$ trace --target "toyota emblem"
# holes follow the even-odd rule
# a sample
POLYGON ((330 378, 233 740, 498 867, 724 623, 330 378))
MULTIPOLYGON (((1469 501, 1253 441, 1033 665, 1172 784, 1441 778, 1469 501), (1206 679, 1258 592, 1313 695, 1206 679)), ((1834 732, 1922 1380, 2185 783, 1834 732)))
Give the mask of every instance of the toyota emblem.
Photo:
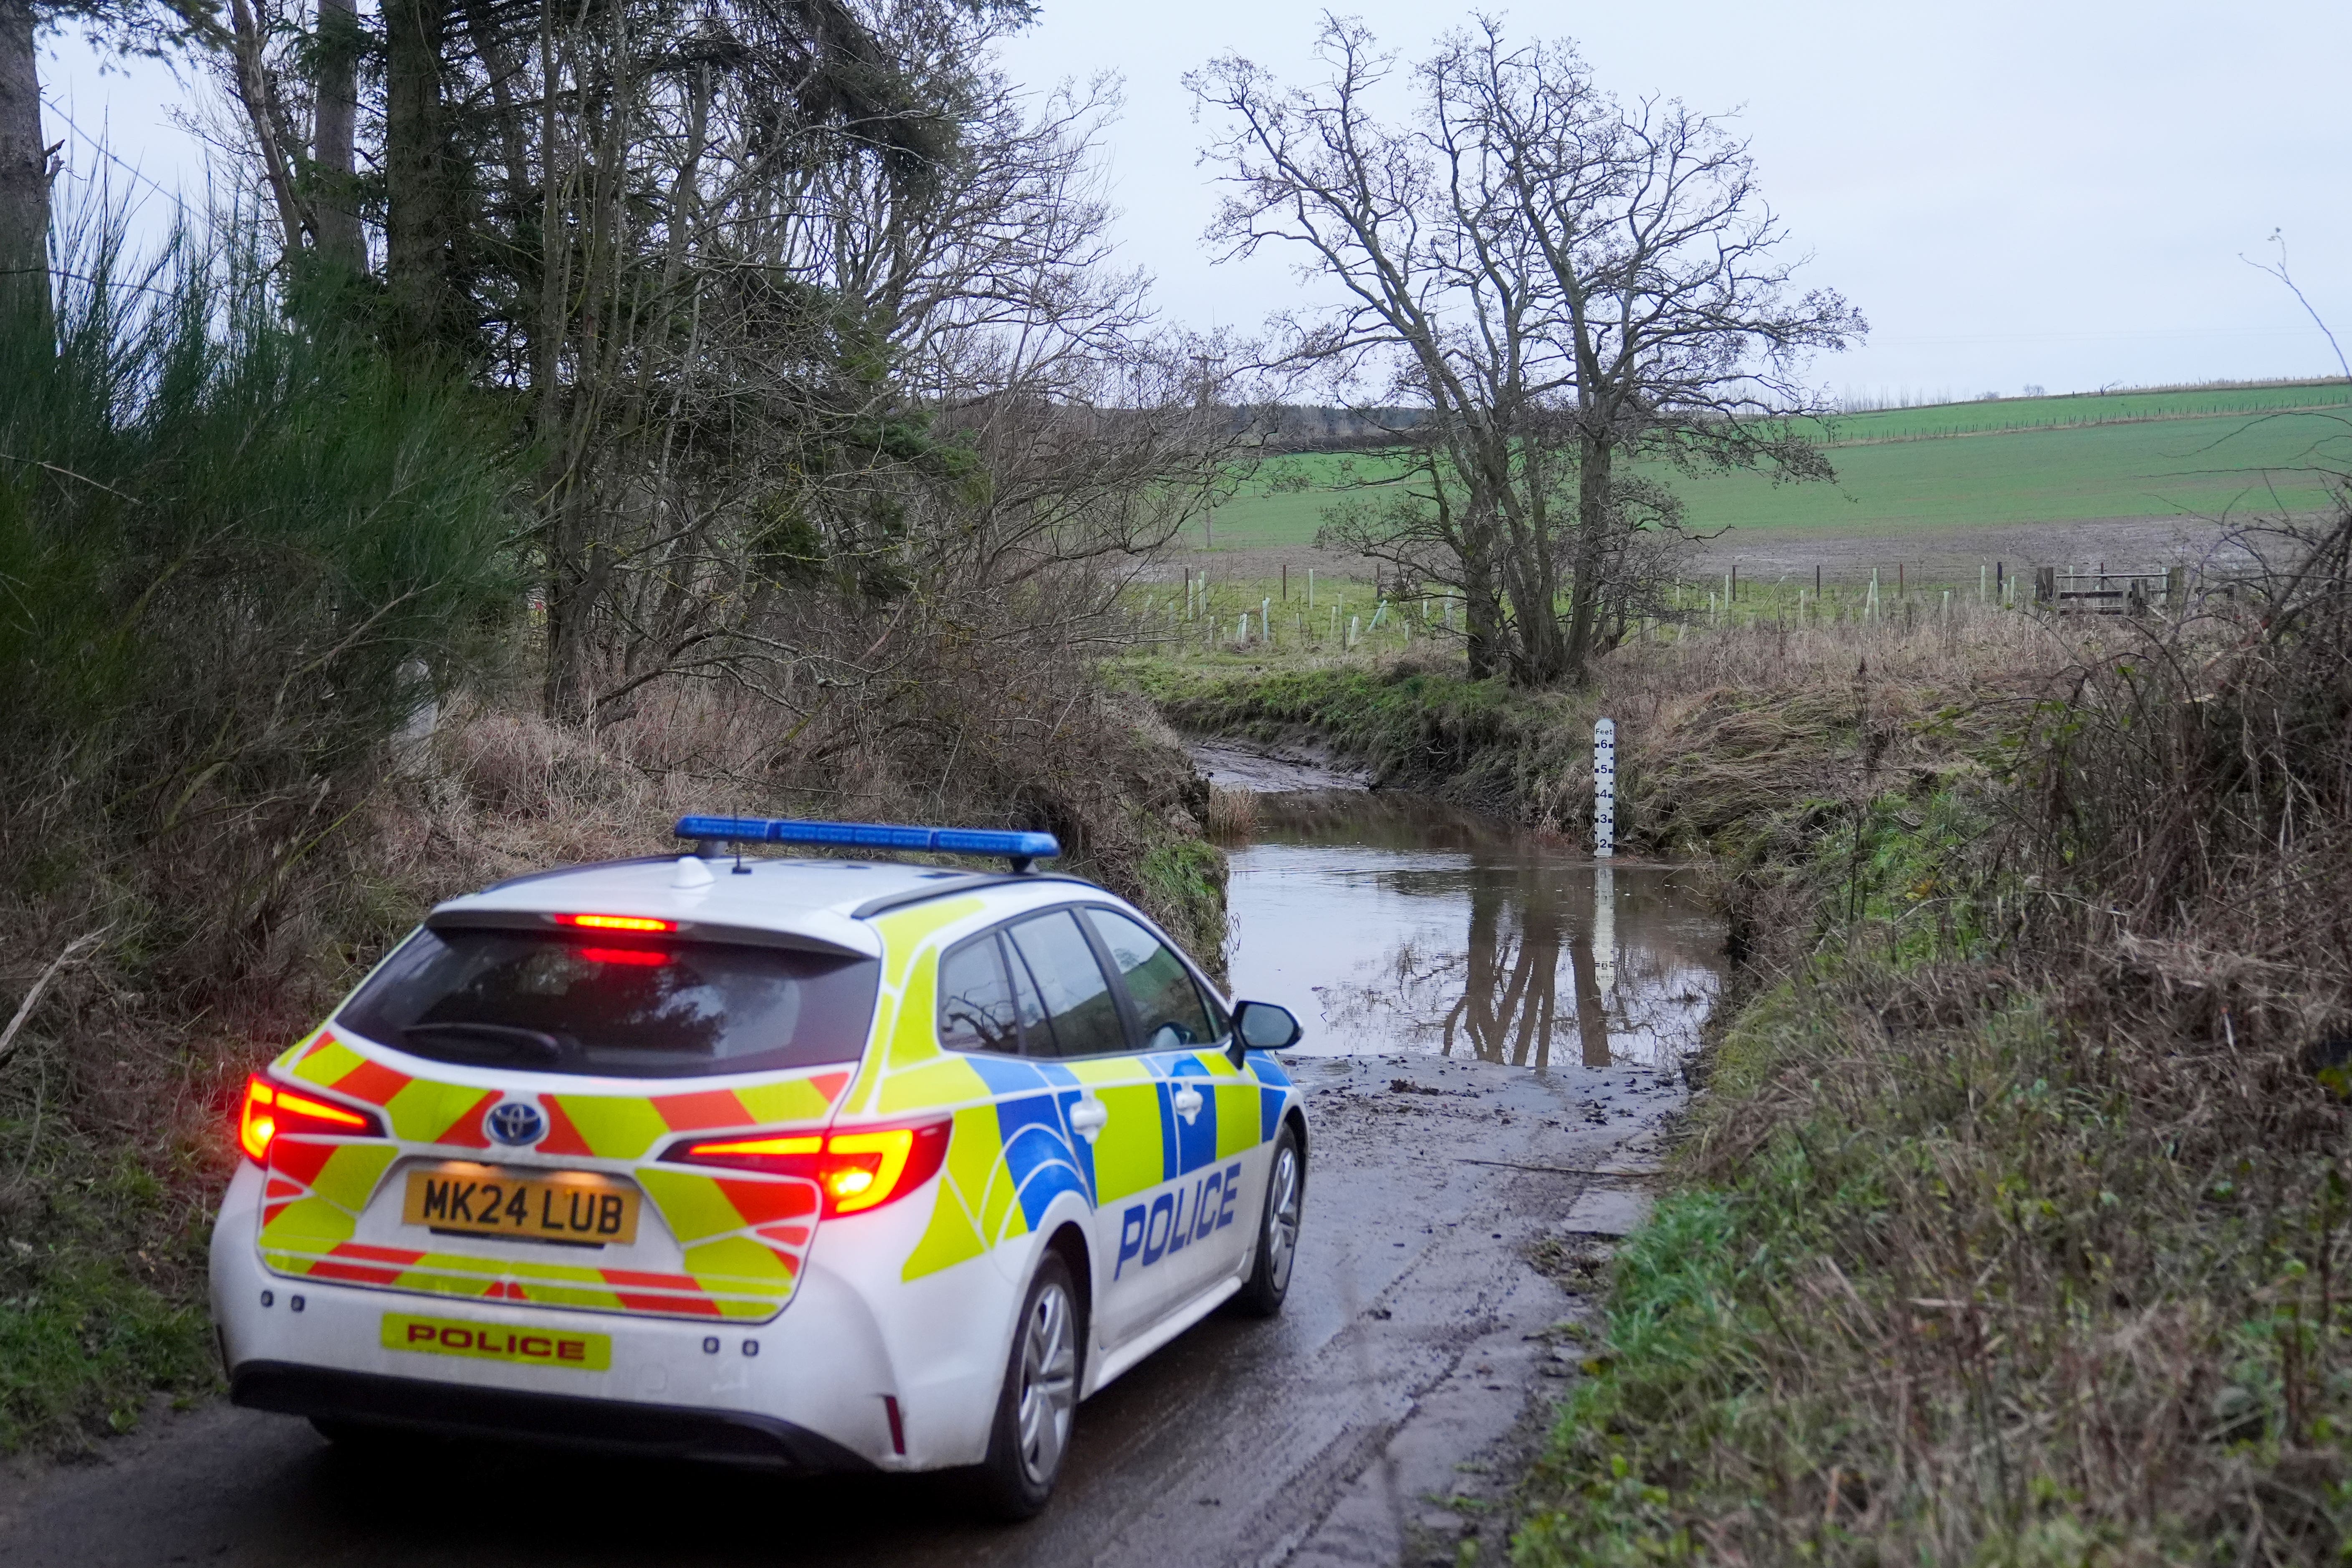
POLYGON ((536 1142, 546 1131, 546 1119, 537 1107, 526 1101, 509 1100, 498 1105, 486 1116, 485 1128, 489 1137, 502 1145, 517 1147, 536 1142))

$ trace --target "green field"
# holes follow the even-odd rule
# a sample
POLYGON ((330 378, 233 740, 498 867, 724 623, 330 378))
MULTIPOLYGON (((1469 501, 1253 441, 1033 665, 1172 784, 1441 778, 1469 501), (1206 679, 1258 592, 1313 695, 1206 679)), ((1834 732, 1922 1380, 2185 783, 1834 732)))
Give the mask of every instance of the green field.
MULTIPOLYGON (((2330 473, 2352 471, 2352 386, 2334 384, 1982 401, 1843 416, 1823 430, 1839 476, 1834 483, 1776 484, 1760 475, 1657 471, 1685 500, 1692 527, 1882 533, 1978 523, 2028 523, 2310 510, 2327 504, 2330 473)), ((1378 454, 1313 454, 1270 458, 1214 516, 1215 546, 1239 549, 1311 544, 1328 508, 1349 487, 1373 486, 1397 473, 1395 462, 1378 454)))

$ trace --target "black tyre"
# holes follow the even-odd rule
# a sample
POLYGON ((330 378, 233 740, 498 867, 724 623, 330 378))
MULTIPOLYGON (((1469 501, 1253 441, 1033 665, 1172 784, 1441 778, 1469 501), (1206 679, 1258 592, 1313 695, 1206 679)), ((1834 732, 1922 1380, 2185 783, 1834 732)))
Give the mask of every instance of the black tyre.
POLYGON ((1295 1129, 1286 1121, 1277 1135, 1271 1156, 1266 1200, 1250 1279, 1234 1299, 1235 1307, 1245 1315, 1265 1318, 1280 1312, 1293 1272, 1302 1210, 1305 1181, 1303 1158, 1295 1129))
POLYGON ((975 1478, 983 1508, 1007 1521, 1026 1520, 1042 1511, 1050 1499, 1066 1454, 1078 1387, 1084 1330, 1069 1270, 1060 1254, 1048 1252, 1029 1288, 1014 1338, 992 1431, 988 1453, 975 1478))

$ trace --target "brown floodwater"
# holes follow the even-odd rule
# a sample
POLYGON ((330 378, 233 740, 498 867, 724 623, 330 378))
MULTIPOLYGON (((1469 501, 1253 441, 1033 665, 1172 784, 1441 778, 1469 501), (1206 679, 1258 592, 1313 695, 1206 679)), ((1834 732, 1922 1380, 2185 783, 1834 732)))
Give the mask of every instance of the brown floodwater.
POLYGON ((1235 994, 1288 1005, 1306 1026, 1301 1054, 1422 1053, 1532 1068, 1635 1066, 1672 1070, 1692 1053, 1727 970, 1724 922, 1708 902, 1701 867, 1632 860, 1597 862, 1579 845, 1417 797, 1382 793, 1328 791, 1259 795, 1254 837, 1231 852, 1229 972, 1235 994))

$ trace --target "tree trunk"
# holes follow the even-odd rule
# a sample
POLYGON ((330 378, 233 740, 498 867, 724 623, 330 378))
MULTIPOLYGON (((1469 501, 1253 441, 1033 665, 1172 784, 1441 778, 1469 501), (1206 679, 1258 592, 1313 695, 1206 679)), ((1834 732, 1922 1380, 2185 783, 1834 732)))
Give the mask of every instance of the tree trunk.
POLYGON ((547 529, 549 570, 546 590, 546 647, 541 705, 548 718, 561 723, 582 723, 591 719, 594 690, 594 616, 607 574, 604 553, 589 535, 593 525, 583 499, 570 489, 554 499, 547 529))
POLYGON ((0 0, 0 310, 32 309, 45 323, 51 310, 47 247, 50 209, 47 147, 42 139, 34 16, 28 0, 0 0))
POLYGON ((237 95, 252 131, 270 196, 278 216, 284 257, 289 266, 299 265, 303 249, 304 216, 296 187, 295 162, 299 159, 299 147, 290 147, 277 107, 264 55, 260 24, 248 0, 230 0, 231 46, 237 95))
POLYGON ((1566 678, 1580 682, 1586 678, 1598 620, 1601 583, 1606 563, 1613 447, 1606 436, 1587 430, 1580 440, 1576 544, 1572 568, 1572 605, 1563 660, 1566 678))
POLYGON ((1513 637, 1509 673, 1514 685, 1535 689, 1554 684, 1568 672, 1558 606, 1558 575, 1546 519, 1540 509, 1521 502, 1506 532, 1506 568, 1503 574, 1513 614, 1513 637))
POLYGON ((388 0, 383 9, 386 41, 385 167, 387 183, 386 269, 390 312, 388 337, 396 358, 411 367, 437 361, 462 346, 458 260, 465 215, 457 186, 460 164, 450 145, 448 114, 443 93, 443 55, 449 20, 446 0, 388 0))
POLYGON ((1465 562, 1465 576, 1474 579, 1465 595, 1468 675, 1471 679, 1485 679, 1503 670, 1507 648, 1507 630, 1499 600, 1491 588, 1491 573, 1487 570, 1471 568, 1465 562))
POLYGON ((319 0, 317 55, 318 68, 312 155, 316 185, 316 247, 320 259, 353 276, 364 271, 367 261, 354 185, 357 72, 362 40, 352 0, 319 0))

